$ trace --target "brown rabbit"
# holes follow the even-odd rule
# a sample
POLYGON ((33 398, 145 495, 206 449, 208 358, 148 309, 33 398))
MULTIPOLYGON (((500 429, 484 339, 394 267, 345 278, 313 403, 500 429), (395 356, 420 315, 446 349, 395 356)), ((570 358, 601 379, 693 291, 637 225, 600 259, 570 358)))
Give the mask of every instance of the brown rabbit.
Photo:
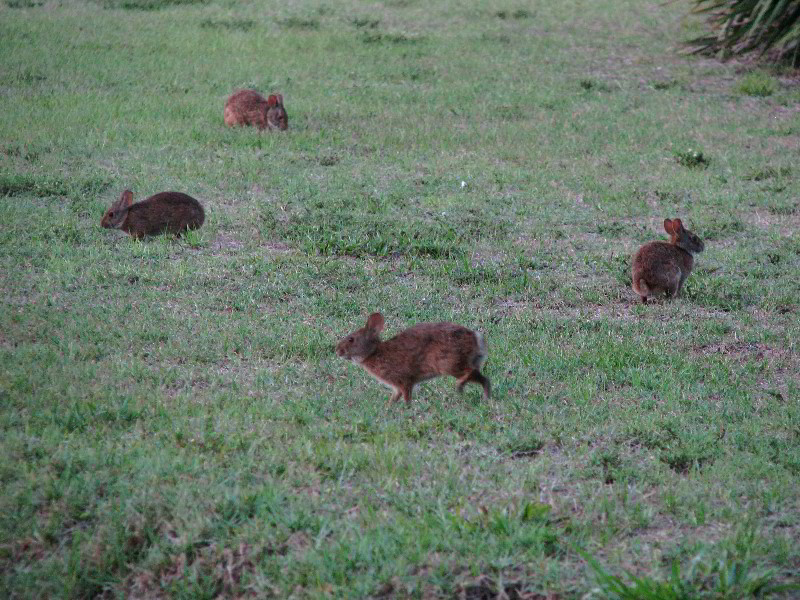
POLYGON ((224 110, 224 121, 227 126, 246 125, 254 125, 260 129, 275 129, 286 130, 288 126, 288 117, 283 105, 283 99, 281 94, 271 95, 266 99, 260 94, 253 90, 239 90, 231 95, 226 102, 224 110))
POLYGON ((163 192, 152 196, 143 201, 134 204, 132 191, 125 190, 118 201, 114 202, 101 219, 101 227, 120 229, 128 233, 135 238, 167 232, 179 235, 186 230, 199 228, 204 223, 204 210, 198 201, 190 196, 179 192, 163 192))
POLYGON ((681 220, 677 219, 664 219, 664 229, 670 236, 669 243, 661 241, 650 242, 641 247, 634 256, 632 270, 632 288, 640 297, 645 304, 649 296, 654 296, 663 292, 667 296, 677 296, 693 267, 693 254, 704 251, 704 244, 698 236, 683 227, 681 220))
POLYGON ((384 328, 384 317, 379 313, 373 313, 368 318, 366 326, 348 335, 337 344, 336 351, 337 355, 362 366, 373 376, 393 390, 391 401, 397 401, 401 395, 410 406, 414 384, 442 375, 451 375, 458 379, 457 389, 460 393, 466 383, 473 382, 482 385, 485 399, 491 398, 490 381, 479 372, 487 358, 487 347, 482 335, 462 326, 447 322, 419 324, 403 331, 391 339, 382 342, 378 336, 384 328))

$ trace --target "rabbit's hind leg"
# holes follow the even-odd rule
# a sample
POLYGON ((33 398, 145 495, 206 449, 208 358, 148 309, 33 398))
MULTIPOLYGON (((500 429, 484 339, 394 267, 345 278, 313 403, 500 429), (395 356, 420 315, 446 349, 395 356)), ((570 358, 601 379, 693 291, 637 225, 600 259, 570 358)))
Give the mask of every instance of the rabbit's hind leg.
POLYGON ((665 268, 659 282, 660 291, 663 291, 666 298, 671 298, 676 296, 680 288, 682 273, 680 269, 677 265, 670 265, 665 268))
POLYGON ((647 303, 647 298, 652 293, 644 278, 637 279, 639 280, 634 279, 632 286, 633 290, 636 294, 640 296, 643 303, 647 303))
POLYGON ((457 389, 459 393, 463 392, 463 388, 467 383, 472 382, 481 385, 484 391, 484 397, 488 400, 491 396, 491 388, 489 379, 482 375, 478 369, 474 369, 466 374, 458 380, 457 389))
POLYGON ((412 393, 413 387, 410 383, 402 387, 402 394, 406 402, 407 406, 411 406, 412 397, 412 393))

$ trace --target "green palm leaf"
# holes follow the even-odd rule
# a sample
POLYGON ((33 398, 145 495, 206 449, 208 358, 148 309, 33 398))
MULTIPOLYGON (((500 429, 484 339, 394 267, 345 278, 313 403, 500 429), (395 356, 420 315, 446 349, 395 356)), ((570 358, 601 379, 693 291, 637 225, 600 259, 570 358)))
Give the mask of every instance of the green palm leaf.
POLYGON ((732 55, 758 51, 762 54, 773 48, 778 50, 778 56, 790 59, 795 66, 800 66, 800 0, 693 0, 692 13, 706 15, 711 35, 704 35, 687 42, 698 53, 714 52, 732 55))

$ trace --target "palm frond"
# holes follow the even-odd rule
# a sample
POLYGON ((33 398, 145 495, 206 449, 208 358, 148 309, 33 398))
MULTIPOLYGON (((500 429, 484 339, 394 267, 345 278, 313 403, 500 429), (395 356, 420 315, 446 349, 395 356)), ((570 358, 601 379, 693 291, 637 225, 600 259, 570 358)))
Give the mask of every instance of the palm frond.
POLYGON ((790 57, 795 66, 800 66, 800 0, 693 0, 692 13, 706 15, 710 33, 688 41, 694 52, 720 52, 731 55, 742 54, 757 51, 763 54, 773 48, 778 49, 778 56, 790 57))

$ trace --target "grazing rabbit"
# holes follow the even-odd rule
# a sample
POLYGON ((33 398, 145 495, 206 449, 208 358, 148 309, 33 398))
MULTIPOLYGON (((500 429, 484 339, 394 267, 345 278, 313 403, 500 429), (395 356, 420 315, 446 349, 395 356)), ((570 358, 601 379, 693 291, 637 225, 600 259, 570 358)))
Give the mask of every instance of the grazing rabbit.
POLYGON ((152 196, 143 201, 134 204, 132 191, 125 190, 118 201, 114 202, 101 219, 101 227, 120 229, 139 239, 146 235, 156 235, 165 231, 179 236, 186 230, 199 228, 204 222, 204 210, 198 201, 190 196, 179 192, 163 192, 152 196))
POLYGON ((348 335, 337 344, 336 351, 337 355, 362 366, 373 376, 393 390, 391 401, 397 401, 402 394, 407 404, 411 403, 413 386, 418 383, 442 375, 450 375, 458 378, 457 388, 460 393, 466 383, 473 382, 482 385, 485 398, 490 399, 490 381, 479 372, 487 357, 487 346, 482 335, 462 326, 447 322, 419 324, 403 331, 391 339, 382 342, 378 336, 384 328, 384 317, 379 313, 373 313, 368 318, 366 326, 348 335))
POLYGON ((693 254, 704 251, 704 244, 698 236, 683 227, 681 220, 677 219, 664 219, 664 229, 671 237, 669 243, 661 241, 650 242, 641 247, 634 256, 632 270, 632 288, 640 297, 645 304, 649 296, 654 296, 663 292, 667 296, 677 296, 693 267, 693 254))
POLYGON ((260 94, 253 90, 239 90, 231 95, 226 102, 224 110, 224 121, 227 126, 246 125, 254 125, 261 130, 267 128, 284 130, 288 129, 288 117, 283 105, 282 94, 271 95, 266 99, 260 94))

